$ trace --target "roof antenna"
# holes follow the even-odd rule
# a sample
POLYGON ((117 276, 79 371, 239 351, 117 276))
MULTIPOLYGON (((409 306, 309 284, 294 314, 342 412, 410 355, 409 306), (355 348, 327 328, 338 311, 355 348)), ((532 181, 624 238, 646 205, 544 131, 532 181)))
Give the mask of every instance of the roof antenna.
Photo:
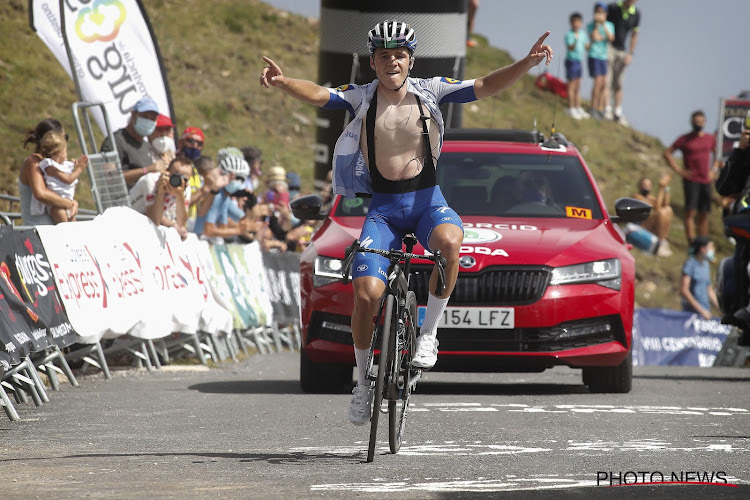
MULTIPOLYGON (((552 124, 551 125, 550 137, 542 143, 542 147, 550 149, 561 149, 561 145, 559 141, 560 135, 555 133, 555 122, 557 105, 559 100, 558 96, 555 96, 553 108, 552 124)), ((558 67, 557 74, 559 79, 562 58, 558 58, 558 67)))

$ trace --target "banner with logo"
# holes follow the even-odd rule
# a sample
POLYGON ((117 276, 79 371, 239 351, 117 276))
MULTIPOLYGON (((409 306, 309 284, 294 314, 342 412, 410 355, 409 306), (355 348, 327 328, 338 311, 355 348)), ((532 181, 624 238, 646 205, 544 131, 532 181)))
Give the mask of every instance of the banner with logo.
POLYGON ((265 326, 271 326, 274 321, 274 311, 265 268, 264 267, 262 253, 259 243, 256 242, 248 245, 237 245, 244 255, 244 261, 246 264, 246 272, 245 276, 254 292, 254 302, 261 324, 265 326))
POLYGON ((633 365, 675 365, 708 367, 712 366, 730 330, 729 325, 722 325, 717 317, 707 320, 695 313, 672 310, 640 308, 634 312, 633 339, 633 365))
POLYGON ((211 245, 211 251, 215 268, 221 272, 216 274, 223 274, 236 310, 239 324, 235 320, 235 326, 241 329, 245 329, 259 325, 256 313, 247 299, 247 293, 243 286, 241 274, 242 270, 236 268, 228 251, 225 245, 221 245, 211 245))
POLYGON ((267 277, 269 294, 274 311, 274 318, 277 323, 284 323, 299 322, 300 318, 299 310, 299 255, 294 253, 266 252, 262 254, 263 264, 267 277))
MULTIPOLYGON (((71 77, 78 83, 81 101, 104 101, 113 131, 125 127, 130 117, 130 112, 136 102, 146 95, 157 101, 161 113, 175 119, 166 74, 155 37, 141 0, 29 0, 30 26, 44 42, 71 77), (61 28, 64 15, 66 39, 73 57, 72 65, 69 59, 61 28)), ((106 131, 103 117, 96 111, 94 115, 100 130, 106 131)))
POLYGON ((47 337, 50 343, 62 348, 66 347, 76 342, 77 336, 68 319, 56 291, 54 279, 46 253, 34 228, 25 230, 11 230, 12 239, 3 238, 0 248, 0 266, 9 271, 11 281, 27 306, 39 316, 41 323, 45 325, 47 337))
POLYGON ((726 99, 722 98, 720 102, 720 120, 719 135, 717 141, 717 157, 725 161, 736 146, 741 134, 742 126, 745 116, 750 108, 750 100, 738 99, 726 99))

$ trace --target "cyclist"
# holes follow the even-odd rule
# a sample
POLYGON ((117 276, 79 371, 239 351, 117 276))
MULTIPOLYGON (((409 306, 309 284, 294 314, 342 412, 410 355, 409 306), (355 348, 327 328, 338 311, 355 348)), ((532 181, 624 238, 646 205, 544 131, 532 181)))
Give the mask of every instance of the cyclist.
MULTIPOLYGON (((459 249, 463 239, 462 220, 447 204, 436 182, 436 168, 440 154, 444 125, 439 105, 448 102, 464 103, 495 95, 509 86, 546 58, 548 65, 553 55, 551 47, 543 43, 549 32, 542 35, 523 59, 475 80, 460 81, 443 77, 420 79, 410 77, 417 41, 414 29, 406 23, 388 19, 369 30, 367 43, 370 54, 370 65, 378 78, 366 85, 350 84, 328 89, 309 81, 286 77, 279 66, 267 56, 260 78, 260 85, 276 87, 300 101, 332 109, 347 109, 353 118, 335 144, 332 181, 334 193, 346 196, 373 195, 360 238, 363 247, 386 249, 401 248, 402 235, 413 231, 427 251, 440 250, 446 259, 446 286, 440 298, 434 294, 438 275, 433 271, 426 313, 413 362, 414 367, 430 369, 437 360, 437 326, 454 287, 458 272, 459 249)), ((357 253, 352 268, 354 299, 352 328, 358 377, 349 412, 349 420, 357 426, 369 422, 373 388, 366 375, 369 350, 373 332, 373 321, 385 289, 388 260, 374 254, 357 253)))

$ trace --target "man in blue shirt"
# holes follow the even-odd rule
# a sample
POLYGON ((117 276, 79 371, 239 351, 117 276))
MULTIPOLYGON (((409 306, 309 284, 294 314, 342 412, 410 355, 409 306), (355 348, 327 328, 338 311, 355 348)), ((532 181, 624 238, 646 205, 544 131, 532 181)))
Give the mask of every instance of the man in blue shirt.
MULTIPOLYGON (((383 249, 402 248, 401 239, 406 232, 414 232, 422 245, 430 252, 440 251, 447 261, 445 290, 441 296, 434 295, 438 275, 433 272, 425 317, 413 362, 415 366, 429 370, 437 360, 437 327, 457 279, 459 251, 463 238, 462 220, 447 204, 437 185, 435 169, 440 156, 444 125, 439 105, 445 102, 464 103, 498 94, 545 59, 550 62, 553 52, 544 42, 549 32, 541 36, 523 59, 475 80, 459 81, 443 77, 424 79, 409 78, 417 42, 415 30, 406 23, 387 20, 376 25, 368 34, 370 65, 378 78, 366 85, 343 85, 337 88, 327 88, 310 81, 293 79, 284 75, 280 67, 267 57, 263 58, 267 65, 260 75, 260 84, 266 87, 272 86, 303 102, 335 109, 347 109, 353 117, 335 145, 332 182, 334 193, 349 197, 372 194, 372 200, 360 239, 366 247, 383 249)), ((370 420, 370 405, 373 389, 366 375, 368 355, 373 333, 372 322, 385 289, 385 272, 389 262, 380 256, 358 253, 352 267, 355 306, 352 316, 352 331, 358 376, 349 413, 349 420, 356 425, 363 425, 370 420)))
POLYGON ((711 240, 706 236, 697 236, 694 241, 692 248, 692 254, 683 265, 680 292, 682 299, 683 310, 700 314, 705 319, 712 318, 711 309, 712 304, 718 311, 719 307, 714 289, 711 285, 711 273, 709 264, 714 258, 714 246, 711 240))

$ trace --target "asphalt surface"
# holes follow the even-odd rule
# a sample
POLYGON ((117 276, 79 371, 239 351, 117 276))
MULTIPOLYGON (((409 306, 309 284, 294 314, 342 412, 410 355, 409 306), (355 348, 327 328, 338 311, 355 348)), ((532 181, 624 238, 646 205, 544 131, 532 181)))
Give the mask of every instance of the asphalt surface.
POLYGON ((80 389, 65 385, 61 392, 50 392, 50 403, 39 408, 18 406, 22 421, 10 422, 0 412, 0 498, 440 498, 616 497, 639 498, 750 498, 750 370, 725 368, 636 367, 633 392, 623 395, 592 395, 580 384, 580 372, 562 367, 539 374, 462 374, 428 373, 417 386, 402 452, 394 456, 388 452, 386 418, 380 418, 382 439, 374 463, 365 463, 369 426, 355 427, 347 422, 349 395, 307 395, 298 386, 298 354, 285 352, 225 363, 211 369, 195 366, 170 366, 153 373, 133 369, 116 371, 111 382, 99 376, 83 376, 80 389), (627 482, 688 480, 693 484, 608 486, 618 484, 617 473, 627 482), (713 484, 694 484, 713 472, 713 484))

